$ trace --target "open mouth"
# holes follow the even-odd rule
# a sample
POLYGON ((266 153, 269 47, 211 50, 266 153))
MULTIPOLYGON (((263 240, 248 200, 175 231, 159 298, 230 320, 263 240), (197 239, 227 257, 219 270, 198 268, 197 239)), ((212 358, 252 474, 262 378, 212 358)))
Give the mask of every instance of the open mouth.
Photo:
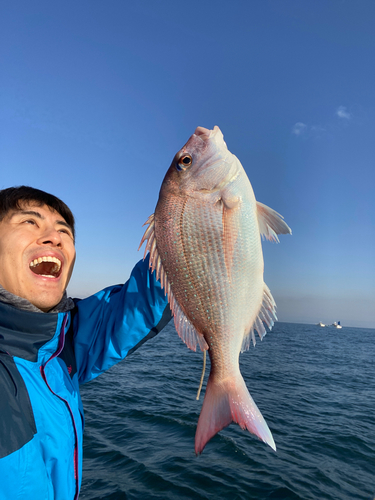
POLYGON ((51 257, 40 257, 32 261, 29 265, 32 272, 37 275, 49 278, 58 278, 61 273, 61 261, 55 257, 51 257))

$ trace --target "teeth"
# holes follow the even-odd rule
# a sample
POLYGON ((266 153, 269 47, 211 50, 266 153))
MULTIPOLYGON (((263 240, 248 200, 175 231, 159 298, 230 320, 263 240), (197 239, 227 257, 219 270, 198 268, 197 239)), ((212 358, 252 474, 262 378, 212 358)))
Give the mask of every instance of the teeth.
POLYGON ((38 265, 43 262, 52 262, 56 264, 54 271, 57 273, 60 270, 61 266, 61 261, 55 257, 45 256, 44 257, 40 257, 36 259, 33 260, 29 265, 30 267, 34 267, 38 265))

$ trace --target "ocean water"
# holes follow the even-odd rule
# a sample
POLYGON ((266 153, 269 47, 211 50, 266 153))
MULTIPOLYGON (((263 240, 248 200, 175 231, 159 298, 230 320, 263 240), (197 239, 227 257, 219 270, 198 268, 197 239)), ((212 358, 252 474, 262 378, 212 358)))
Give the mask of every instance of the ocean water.
MULTIPOLYGON (((202 353, 191 352, 178 337, 171 322, 158 336, 145 344, 131 356, 95 380, 81 387, 86 420, 84 444, 83 480, 80 498, 92 500, 148 499, 203 499, 356 500, 373 500, 375 495, 375 330, 344 327, 340 330, 302 324, 277 323, 261 342, 240 356, 241 371, 251 394, 269 425, 277 445, 277 453, 234 423, 213 438, 198 458, 194 452, 195 429, 203 400, 205 384, 199 401, 195 399, 202 368, 202 353)), ((209 362, 205 378, 206 383, 209 371, 209 362)))

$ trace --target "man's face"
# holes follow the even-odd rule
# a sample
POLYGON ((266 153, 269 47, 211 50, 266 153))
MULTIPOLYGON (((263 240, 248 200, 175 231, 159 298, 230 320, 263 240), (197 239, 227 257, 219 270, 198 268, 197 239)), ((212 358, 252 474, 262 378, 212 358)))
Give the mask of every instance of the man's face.
POLYGON ((32 203, 22 204, 22 209, 10 211, 0 223, 0 284, 8 291, 18 296, 26 299, 41 310, 46 312, 59 303, 68 284, 73 270, 75 259, 75 249, 72 230, 60 214, 45 205, 39 207, 32 203))

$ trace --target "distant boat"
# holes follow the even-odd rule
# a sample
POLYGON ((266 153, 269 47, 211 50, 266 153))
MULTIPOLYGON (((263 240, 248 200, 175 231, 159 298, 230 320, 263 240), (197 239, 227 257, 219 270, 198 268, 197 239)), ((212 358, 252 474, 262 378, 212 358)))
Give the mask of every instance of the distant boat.
POLYGON ((326 325, 321 322, 320 322, 316 325, 320 327, 325 327, 326 325))
POLYGON ((340 323, 340 321, 336 322, 335 322, 331 325, 334 327, 338 329, 341 329, 342 327, 340 323))

